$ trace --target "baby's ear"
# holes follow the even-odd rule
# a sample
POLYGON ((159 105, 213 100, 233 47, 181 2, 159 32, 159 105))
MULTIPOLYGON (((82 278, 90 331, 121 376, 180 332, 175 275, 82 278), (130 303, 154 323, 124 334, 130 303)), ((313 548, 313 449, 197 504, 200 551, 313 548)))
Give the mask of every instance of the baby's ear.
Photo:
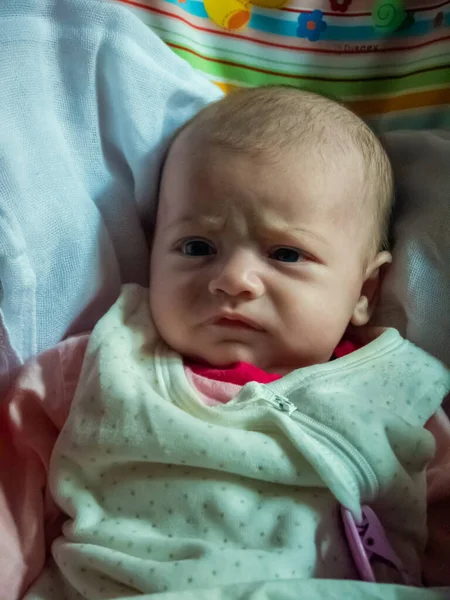
POLYGON ((371 318, 377 302, 381 280, 381 271, 384 266, 392 262, 392 255, 388 252, 384 251, 378 253, 366 270, 364 282, 361 291, 360 297, 355 307, 351 320, 351 324, 355 326, 362 326, 367 324, 371 318))

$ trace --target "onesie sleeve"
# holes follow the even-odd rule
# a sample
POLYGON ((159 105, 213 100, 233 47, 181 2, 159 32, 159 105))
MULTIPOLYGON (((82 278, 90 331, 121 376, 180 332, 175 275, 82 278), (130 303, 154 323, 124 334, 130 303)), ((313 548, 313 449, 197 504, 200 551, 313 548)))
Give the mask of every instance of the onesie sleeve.
POLYGON ((17 600, 39 574, 44 564, 47 548, 58 533, 61 522, 60 513, 50 496, 47 486, 50 457, 58 435, 67 417, 77 384, 89 335, 84 335, 69 339, 32 360, 23 367, 4 400, 0 404, 0 564, 2 600, 17 600))

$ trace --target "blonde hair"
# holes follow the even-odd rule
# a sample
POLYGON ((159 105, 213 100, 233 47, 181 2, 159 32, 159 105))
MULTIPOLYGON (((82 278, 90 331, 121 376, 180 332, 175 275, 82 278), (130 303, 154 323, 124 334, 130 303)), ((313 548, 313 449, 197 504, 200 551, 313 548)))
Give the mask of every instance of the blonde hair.
POLYGON ((369 245, 371 254, 388 248, 388 232, 394 192, 393 173, 389 159, 378 138, 364 121, 341 103, 315 93, 282 86, 271 86, 240 90, 206 107, 179 131, 189 130, 194 135, 199 135, 202 140, 234 150, 256 155, 261 154, 278 159, 290 148, 307 147, 330 161, 330 148, 334 149, 334 156, 354 158, 355 149, 360 155, 364 166, 365 195, 373 206, 373 235, 369 245))

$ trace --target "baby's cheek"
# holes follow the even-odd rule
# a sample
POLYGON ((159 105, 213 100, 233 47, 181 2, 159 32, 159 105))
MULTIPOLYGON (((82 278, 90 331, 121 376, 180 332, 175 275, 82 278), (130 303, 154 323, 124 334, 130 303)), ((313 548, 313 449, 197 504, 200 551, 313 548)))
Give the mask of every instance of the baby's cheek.
POLYGON ((180 287, 180 294, 183 298, 179 298, 184 304, 189 312, 192 312, 196 310, 204 310, 210 295, 208 291, 208 285, 201 278, 198 278, 181 283, 180 287))
POLYGON ((156 278, 150 284, 150 308, 153 320, 157 329, 162 337, 166 340, 167 332, 171 331, 174 322, 177 321, 177 317, 180 313, 180 308, 177 304, 179 295, 175 293, 168 280, 156 278))
POLYGON ((151 308, 152 314, 155 324, 161 335, 169 345, 175 346, 179 344, 182 339, 188 335, 189 328, 195 324, 195 320, 200 318, 203 311, 201 307, 201 294, 197 286, 193 285, 188 282, 184 281, 182 277, 178 278, 165 279, 158 288, 154 292, 150 292, 152 296, 151 308))
POLYGON ((279 306, 281 317, 293 328, 300 325, 304 328, 305 326, 312 327, 318 323, 328 319, 328 307, 323 298, 316 294, 311 290, 302 289, 297 293, 286 294, 279 306))
POLYGON ((320 297, 315 298, 302 296, 291 300, 291 305, 286 308, 284 327, 285 335, 290 338, 290 346, 295 347, 301 346, 304 352, 310 354, 314 362, 321 362, 327 359, 339 342, 347 326, 346 318, 343 318, 339 307, 333 304, 333 300, 331 297, 327 303, 320 297))
POLYGON ((186 335, 185 322, 180 312, 175 307, 165 302, 159 309, 153 312, 153 318, 156 329, 159 335, 164 342, 174 350, 182 354, 186 351, 185 345, 190 336, 186 335))

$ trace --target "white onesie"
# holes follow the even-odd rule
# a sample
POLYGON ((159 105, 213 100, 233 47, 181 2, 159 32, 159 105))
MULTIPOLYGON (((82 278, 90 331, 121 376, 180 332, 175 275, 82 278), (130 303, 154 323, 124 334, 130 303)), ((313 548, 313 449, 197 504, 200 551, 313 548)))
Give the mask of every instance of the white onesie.
MULTIPOLYGON (((360 350, 336 361, 300 369, 269 385, 248 383, 228 405, 206 406, 186 378, 182 359, 157 338, 148 307, 148 290, 128 285, 117 302, 93 330, 71 412, 55 447, 50 467, 50 484, 53 497, 68 517, 61 536, 53 544, 51 562, 25 598, 47 600, 120 598, 143 594, 212 588, 263 581, 358 578, 340 525, 339 504, 346 506, 359 518, 361 504, 369 504, 377 513, 393 546, 414 580, 420 580, 420 561, 426 538, 425 468, 434 451, 433 437, 423 427, 450 389, 449 372, 441 363, 389 330, 360 350)), ((377 575, 388 580, 393 573, 388 568, 377 575)))

